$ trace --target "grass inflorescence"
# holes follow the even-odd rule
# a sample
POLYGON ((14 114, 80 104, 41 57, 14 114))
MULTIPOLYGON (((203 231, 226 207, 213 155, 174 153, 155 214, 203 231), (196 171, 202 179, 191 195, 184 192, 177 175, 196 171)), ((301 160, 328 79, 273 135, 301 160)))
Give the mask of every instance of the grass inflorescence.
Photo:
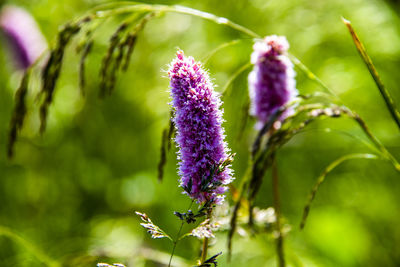
POLYGON ((14 147, 17 137, 18 132, 22 129, 27 110, 26 103, 26 95, 27 95, 29 79, 30 75, 30 71, 29 70, 25 72, 15 96, 15 104, 12 117, 10 123, 10 127, 7 148, 7 154, 9 158, 12 158, 14 151, 14 147))
POLYGON ((49 58, 42 72, 42 86, 41 93, 44 99, 43 100, 40 107, 40 120, 41 118, 40 132, 43 133, 46 128, 47 117, 48 113, 48 109, 53 100, 54 93, 57 81, 59 77, 62 66, 65 50, 68 44, 75 35, 82 29, 83 25, 91 21, 93 17, 88 16, 75 22, 65 24, 61 30, 58 35, 57 41, 55 46, 50 52, 49 58))
POLYGON ((100 71, 100 96, 104 96, 108 94, 111 94, 115 86, 116 79, 119 71, 126 71, 129 65, 130 59, 132 55, 138 34, 144 27, 149 20, 155 16, 154 12, 146 13, 142 18, 138 18, 138 14, 134 14, 121 24, 119 26, 110 38, 109 45, 107 52, 103 58, 100 71))

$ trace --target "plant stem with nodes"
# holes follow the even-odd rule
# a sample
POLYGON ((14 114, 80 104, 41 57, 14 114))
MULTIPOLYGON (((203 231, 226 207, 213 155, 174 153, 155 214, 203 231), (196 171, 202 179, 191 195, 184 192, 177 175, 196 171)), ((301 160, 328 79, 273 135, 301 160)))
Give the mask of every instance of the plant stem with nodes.
MULTIPOLYGON (((168 267, 170 267, 172 262, 172 261, 175 251, 177 244, 178 243, 180 239, 180 235, 184 224, 185 222, 185 220, 182 220, 179 230, 175 239, 173 242, 173 246, 171 254, 169 261, 168 267)), ((189 211, 194 202, 194 200, 192 200, 188 208, 189 211)))

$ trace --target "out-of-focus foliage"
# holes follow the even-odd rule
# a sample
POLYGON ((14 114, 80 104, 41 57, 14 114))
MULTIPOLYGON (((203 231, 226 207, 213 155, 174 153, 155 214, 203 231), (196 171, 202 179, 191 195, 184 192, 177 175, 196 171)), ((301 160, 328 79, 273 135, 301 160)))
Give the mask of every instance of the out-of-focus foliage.
MULTIPOLYGON (((185 15, 166 14, 148 22, 144 31, 138 35, 129 70, 118 78, 113 94, 99 100, 99 67, 111 34, 122 20, 110 19, 95 35, 96 41, 88 58, 86 73, 86 96, 82 97, 79 87, 79 58, 72 46, 68 48, 53 104, 49 107, 47 131, 41 136, 37 135, 40 125, 36 95, 39 89, 38 73, 33 72, 30 87, 26 124, 16 145, 15 158, 10 161, 6 159, 6 140, 15 92, 22 74, 13 72, 5 48, 1 52, 0 77, 2 84, 0 91, 0 266, 45 266, 59 263, 68 266, 94 266, 98 262, 121 262, 128 266, 155 266, 168 262, 171 245, 167 239, 153 240, 145 233, 134 210, 145 211, 155 223, 173 237, 181 224, 172 211, 186 212, 190 199, 181 193, 176 172, 176 149, 169 151, 163 181, 158 183, 157 173, 162 131, 168 124, 169 110, 168 80, 165 72, 178 47, 200 61, 215 47, 232 39, 249 38, 228 28, 185 15)), ((343 131, 365 138, 353 121, 343 118, 314 123, 277 153, 284 221, 292 227, 285 240, 286 257, 290 266, 396 266, 400 261, 400 195, 400 181, 398 173, 387 162, 356 160, 343 164, 327 177, 314 201, 308 224, 302 232, 298 227, 307 196, 318 176, 330 162, 347 153, 369 151, 362 143, 345 135, 343 131)), ((311 69, 351 107, 367 121, 371 129, 396 157, 400 157, 399 132, 391 118, 340 17, 351 20, 396 103, 400 106, 400 90, 398 79, 400 68, 400 20, 395 1, 390 5, 385 1, 369 0, 295 1, 265 0, 171 1, 158 1, 162 4, 181 4, 226 17, 263 35, 276 34, 285 35, 291 44, 290 51, 311 69)), ((227 140, 236 157, 233 166, 236 176, 235 186, 239 184, 245 172, 249 148, 255 137, 254 121, 249 121, 243 135, 238 139, 241 111, 247 92, 246 72, 233 83, 232 93, 225 98, 224 115, 227 140)), ((24 7, 33 14, 49 42, 54 43, 58 27, 101 2, 95 0, 6 1, 24 7)), ((260 234, 252 238, 236 236, 233 245, 232 261, 227 263, 226 252, 218 257, 219 266, 276 266, 275 246, 269 235, 260 234)), ((217 53, 206 65, 220 90, 235 71, 250 60, 252 40, 248 39, 217 53)), ((178 245, 174 262, 178 264, 195 264, 201 243, 192 238, 182 240, 178 245)), ((255 203, 263 209, 272 205, 271 173, 267 173, 255 203)), ((298 71, 297 88, 303 95, 320 89, 298 71)), ((218 234, 209 256, 226 250, 226 231, 218 234)), ((71 42, 75 46, 79 38, 71 42)))

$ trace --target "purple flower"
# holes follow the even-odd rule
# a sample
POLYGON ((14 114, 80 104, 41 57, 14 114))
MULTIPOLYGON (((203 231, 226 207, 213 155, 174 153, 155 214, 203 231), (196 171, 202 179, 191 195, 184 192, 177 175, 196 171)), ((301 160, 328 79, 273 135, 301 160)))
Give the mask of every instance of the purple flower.
POLYGON ((11 49, 15 60, 16 67, 23 69, 27 69, 32 63, 36 61, 39 57, 47 48, 47 44, 37 24, 31 15, 23 9, 13 6, 5 6, 0 13, 0 27, 3 31, 11 49))
POLYGON ((227 146, 224 140, 224 131, 221 126, 222 122, 222 111, 220 110, 221 102, 218 95, 214 90, 208 74, 202 67, 200 63, 195 62, 192 57, 186 57, 182 51, 177 51, 177 57, 172 61, 168 73, 170 81, 172 101, 172 105, 175 110, 175 115, 173 120, 177 129, 177 135, 176 139, 179 149, 179 175, 181 178, 180 184, 188 195, 199 203, 207 201, 212 201, 219 204, 223 199, 220 195, 226 191, 225 185, 229 184, 232 180, 232 172, 229 166, 224 166, 228 159, 227 150, 227 146))
MULTIPOLYGON (((285 37, 273 35, 267 36, 264 40, 256 42, 253 47, 254 50, 251 56, 251 63, 255 65, 252 71, 249 75, 249 90, 251 102, 251 114, 258 118, 257 128, 261 128, 277 110, 285 105, 294 99, 298 93, 295 87, 295 73, 293 69, 293 65, 289 59, 285 54, 289 47, 289 45, 285 37)), ((291 114, 292 110, 289 109, 281 115, 279 119, 282 120, 291 114)))

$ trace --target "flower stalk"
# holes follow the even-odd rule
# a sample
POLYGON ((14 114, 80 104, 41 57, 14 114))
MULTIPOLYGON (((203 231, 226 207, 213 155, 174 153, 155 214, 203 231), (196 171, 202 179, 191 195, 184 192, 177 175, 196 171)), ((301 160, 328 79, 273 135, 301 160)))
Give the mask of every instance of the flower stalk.
MULTIPOLYGON (((185 220, 182 220, 179 230, 175 239, 174 241, 173 239, 173 246, 169 261, 168 266, 169 267, 171 266, 172 261, 175 251, 177 244, 180 241, 181 237, 181 232, 185 222, 185 220)), ((189 210, 190 210, 193 204, 194 200, 192 200, 188 209, 189 210)))
MULTIPOLYGON (((207 254, 209 242, 209 238, 208 237, 204 237, 202 248, 201 256, 200 261, 200 265, 205 263, 205 262, 207 258, 207 254)), ((206 219, 210 220, 211 218, 212 212, 212 208, 210 207, 207 211, 207 215, 206 219)))

